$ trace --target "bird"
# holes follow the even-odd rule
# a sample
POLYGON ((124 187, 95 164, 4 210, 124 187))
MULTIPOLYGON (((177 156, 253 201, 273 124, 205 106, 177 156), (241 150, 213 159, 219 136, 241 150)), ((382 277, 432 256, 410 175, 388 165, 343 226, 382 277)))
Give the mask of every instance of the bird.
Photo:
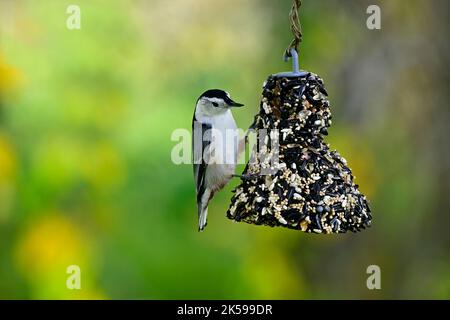
POLYGON ((201 94, 197 101, 192 122, 192 129, 193 167, 196 190, 196 195, 198 218, 198 231, 203 231, 207 223, 208 205, 213 196, 224 187, 231 180, 234 175, 239 151, 239 138, 232 133, 237 131, 237 126, 232 114, 231 109, 235 107, 241 107, 244 105, 234 101, 228 92, 220 89, 210 89, 201 94))

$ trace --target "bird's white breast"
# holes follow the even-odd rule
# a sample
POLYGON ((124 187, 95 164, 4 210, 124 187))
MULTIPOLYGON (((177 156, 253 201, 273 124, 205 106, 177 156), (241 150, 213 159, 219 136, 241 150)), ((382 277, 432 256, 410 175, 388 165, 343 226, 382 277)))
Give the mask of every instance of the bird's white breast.
POLYGON ((237 143, 238 139, 237 134, 237 127, 231 112, 229 109, 225 113, 211 118, 211 125, 213 129, 213 139, 211 149, 214 149, 215 154, 212 156, 216 158, 218 164, 235 164, 237 160, 237 143))
POLYGON ((226 184, 235 172, 238 153, 238 143, 239 139, 237 135, 237 127, 231 112, 230 110, 226 110, 225 112, 211 116, 196 114, 196 117, 198 121, 211 125, 213 137, 208 152, 209 159, 208 167, 206 171, 206 175, 207 185, 211 186, 214 190, 216 188, 220 189, 226 184))

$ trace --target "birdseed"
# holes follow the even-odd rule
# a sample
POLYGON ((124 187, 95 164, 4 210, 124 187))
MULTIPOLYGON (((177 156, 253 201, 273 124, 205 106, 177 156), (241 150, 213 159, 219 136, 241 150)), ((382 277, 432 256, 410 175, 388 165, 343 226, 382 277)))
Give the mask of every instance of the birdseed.
MULTIPOLYGON (((270 167, 270 157, 254 157, 256 162, 249 163, 243 173, 243 177, 251 175, 251 179, 242 178, 241 183, 234 191, 227 217, 233 220, 259 225, 280 226, 312 233, 344 233, 348 231, 357 232, 371 225, 371 212, 365 196, 360 193, 345 159, 336 150, 331 150, 323 140, 323 136, 328 134, 327 129, 331 124, 331 115, 330 106, 322 79, 313 73, 309 73, 303 76, 285 78, 273 75, 264 83, 260 111, 255 117, 253 128, 269 130, 276 129, 280 131, 279 140, 279 162, 274 166, 279 170, 271 176, 260 174, 262 168, 270 167)), ((274 137, 267 135, 263 151, 270 153, 270 140, 274 137)))

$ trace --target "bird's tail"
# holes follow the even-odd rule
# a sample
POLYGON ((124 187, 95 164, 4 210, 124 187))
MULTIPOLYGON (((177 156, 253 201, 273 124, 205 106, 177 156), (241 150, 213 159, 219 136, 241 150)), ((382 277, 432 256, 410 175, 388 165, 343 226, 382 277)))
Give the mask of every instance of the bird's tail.
POLYGON ((198 203, 198 229, 199 231, 203 231, 207 224, 207 220, 208 208, 207 203, 204 207, 202 204, 203 203, 198 203))
POLYGON ((198 229, 199 231, 203 231, 207 224, 208 204, 213 194, 207 187, 205 191, 200 197, 197 198, 198 218, 198 229))

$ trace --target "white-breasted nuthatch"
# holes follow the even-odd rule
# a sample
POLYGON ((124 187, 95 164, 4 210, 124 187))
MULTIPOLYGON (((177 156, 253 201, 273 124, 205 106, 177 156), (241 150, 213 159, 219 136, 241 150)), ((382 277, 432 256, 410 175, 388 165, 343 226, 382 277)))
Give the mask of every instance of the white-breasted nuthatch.
POLYGON ((232 100, 229 94, 225 91, 217 89, 213 89, 205 92, 198 98, 192 122, 193 138, 193 159, 194 175, 196 187, 199 231, 202 231, 205 227, 207 222, 208 204, 214 194, 225 186, 234 175, 239 151, 239 138, 237 135, 237 127, 230 109, 233 107, 240 107, 244 105, 232 100))

